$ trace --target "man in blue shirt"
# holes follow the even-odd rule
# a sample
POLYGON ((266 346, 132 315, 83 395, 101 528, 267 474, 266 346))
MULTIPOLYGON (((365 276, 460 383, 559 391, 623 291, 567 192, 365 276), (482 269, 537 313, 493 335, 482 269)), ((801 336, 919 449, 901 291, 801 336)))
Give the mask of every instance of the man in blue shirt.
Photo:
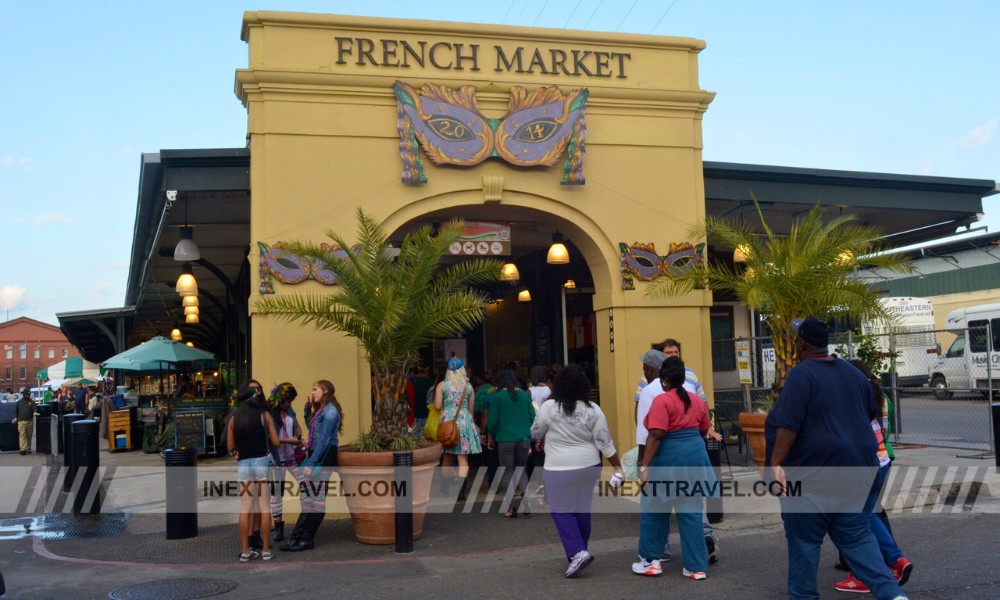
POLYGON ((74 407, 75 412, 81 414, 86 414, 87 408, 87 398, 88 390, 84 387, 82 383, 78 383, 77 388, 73 389, 74 407))
POLYGON ((817 575, 821 544, 827 534, 847 559, 855 576, 867 585, 877 600, 905 600, 905 595, 882 559, 877 543, 862 509, 877 468, 877 445, 870 422, 878 407, 870 386, 860 371, 848 363, 828 353, 829 333, 826 325, 815 317, 794 320, 791 325, 796 334, 795 351, 801 362, 790 371, 776 404, 766 419, 767 463, 774 481, 784 487, 787 482, 802 481, 803 498, 781 497, 782 517, 786 535, 788 558, 788 597, 792 600, 818 600, 817 575), (845 474, 863 482, 870 469, 867 487, 845 483, 845 474), (815 474, 806 479, 803 474, 815 474))

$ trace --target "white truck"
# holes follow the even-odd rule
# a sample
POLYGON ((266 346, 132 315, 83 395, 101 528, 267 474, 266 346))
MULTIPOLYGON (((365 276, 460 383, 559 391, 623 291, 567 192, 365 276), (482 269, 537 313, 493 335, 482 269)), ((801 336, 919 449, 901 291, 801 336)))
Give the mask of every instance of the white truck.
POLYGON ((933 367, 930 382, 936 399, 945 400, 952 397, 953 390, 969 389, 979 391, 988 397, 989 391, 1000 392, 1000 352, 996 351, 1000 343, 1000 302, 956 309, 948 314, 945 328, 957 336, 948 349, 933 367))
POLYGON ((932 369, 938 358, 938 347, 935 332, 936 327, 932 301, 926 298, 910 297, 888 297, 880 299, 880 303, 894 319, 893 323, 887 326, 879 323, 863 323, 862 328, 863 333, 876 335, 878 345, 882 351, 890 352, 890 339, 894 341, 896 356, 895 362, 896 378, 896 385, 900 387, 921 387, 928 382, 932 369))

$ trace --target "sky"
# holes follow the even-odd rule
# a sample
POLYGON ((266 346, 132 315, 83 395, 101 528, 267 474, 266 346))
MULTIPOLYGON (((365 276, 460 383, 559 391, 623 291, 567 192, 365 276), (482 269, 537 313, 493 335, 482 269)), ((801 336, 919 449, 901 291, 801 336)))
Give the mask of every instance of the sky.
MULTIPOLYGON (((57 313, 119 307, 124 304, 138 191, 141 154, 168 149, 243 147, 247 133, 246 112, 233 91, 235 70, 247 67, 247 45, 239 39, 244 10, 271 10, 407 18, 692 37, 708 42, 699 57, 700 86, 717 94, 703 120, 704 160, 783 166, 1000 180, 1000 78, 996 70, 1000 39, 992 30, 1000 20, 1000 2, 973 0, 955 2, 900 0, 826 2, 718 0, 474 0, 433 2, 238 0, 0 0, 0 74, 0 233, 5 258, 0 269, 0 321, 24 316, 58 326, 57 313)), ((1000 197, 984 199, 984 228, 1000 232, 1000 197)))

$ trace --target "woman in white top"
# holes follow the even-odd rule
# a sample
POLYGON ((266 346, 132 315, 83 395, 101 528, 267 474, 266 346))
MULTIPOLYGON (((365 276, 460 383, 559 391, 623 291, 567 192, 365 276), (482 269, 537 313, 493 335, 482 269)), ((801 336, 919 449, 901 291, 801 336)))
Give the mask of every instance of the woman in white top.
POLYGON ((552 516, 570 564, 564 576, 572 577, 594 560, 587 547, 591 531, 591 511, 594 489, 601 473, 601 454, 614 466, 616 477, 624 478, 624 474, 610 434, 605 416, 599 407, 588 400, 590 382, 584 373, 571 364, 559 372, 555 380, 551 399, 541 405, 531 429, 532 437, 538 440, 544 439, 546 446, 546 461, 543 474, 552 516))

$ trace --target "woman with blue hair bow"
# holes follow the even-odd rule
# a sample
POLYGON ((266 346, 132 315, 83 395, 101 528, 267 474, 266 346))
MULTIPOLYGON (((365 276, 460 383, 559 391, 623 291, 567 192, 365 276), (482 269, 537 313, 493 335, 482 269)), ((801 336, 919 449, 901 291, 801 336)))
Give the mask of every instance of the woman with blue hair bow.
POLYGON ((467 477, 469 464, 468 455, 481 453, 482 449, 479 431, 472 416, 474 409, 475 393, 467 378, 464 361, 456 356, 448 359, 445 379, 436 386, 434 397, 435 406, 440 412, 440 423, 454 420, 459 433, 459 442, 453 446, 444 448, 445 458, 456 455, 458 464, 458 476, 462 482, 459 500, 465 501, 465 478, 467 477))

